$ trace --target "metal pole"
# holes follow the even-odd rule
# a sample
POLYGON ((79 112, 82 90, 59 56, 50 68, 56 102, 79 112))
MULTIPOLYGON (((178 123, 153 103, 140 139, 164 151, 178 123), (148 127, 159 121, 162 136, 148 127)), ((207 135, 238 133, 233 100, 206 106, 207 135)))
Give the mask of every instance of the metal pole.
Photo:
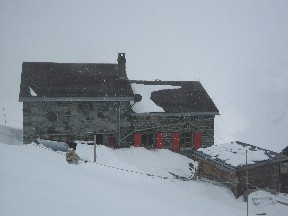
POLYGON ((249 215, 248 206, 249 208, 249 202, 248 195, 249 197, 248 186, 248 171, 247 166, 248 162, 248 158, 247 149, 246 151, 246 185, 247 199, 247 216, 249 215))
POLYGON ((94 135, 94 162, 96 162, 96 135, 94 135))
POLYGON ((118 121, 118 146, 120 146, 121 138, 121 134, 120 130, 121 124, 121 101, 119 101, 118 116, 119 120, 118 121))

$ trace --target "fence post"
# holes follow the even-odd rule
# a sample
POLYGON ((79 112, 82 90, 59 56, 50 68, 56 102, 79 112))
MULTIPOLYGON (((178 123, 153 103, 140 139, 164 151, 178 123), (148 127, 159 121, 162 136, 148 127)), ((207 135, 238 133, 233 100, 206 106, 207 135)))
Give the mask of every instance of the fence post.
POLYGON ((249 215, 249 209, 248 211, 249 203, 249 193, 248 178, 248 171, 247 167, 248 163, 248 153, 247 152, 249 151, 246 150, 246 185, 247 199, 247 216, 249 215))
POLYGON ((96 162, 96 135, 94 135, 94 162, 96 162))

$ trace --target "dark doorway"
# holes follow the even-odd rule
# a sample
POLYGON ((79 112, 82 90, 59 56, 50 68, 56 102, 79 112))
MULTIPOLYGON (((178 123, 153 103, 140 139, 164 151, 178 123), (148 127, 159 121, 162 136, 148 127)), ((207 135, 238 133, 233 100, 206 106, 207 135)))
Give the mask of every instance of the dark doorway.
POLYGON ((103 134, 97 134, 96 137, 96 144, 100 145, 103 144, 103 134))

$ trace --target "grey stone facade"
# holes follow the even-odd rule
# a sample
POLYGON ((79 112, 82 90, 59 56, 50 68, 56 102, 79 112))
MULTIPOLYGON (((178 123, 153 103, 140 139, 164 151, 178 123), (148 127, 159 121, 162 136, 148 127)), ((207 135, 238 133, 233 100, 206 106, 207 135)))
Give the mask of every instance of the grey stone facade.
MULTIPOLYGON (((135 133, 141 133, 142 135, 147 134, 151 134, 154 139, 154 148, 156 140, 155 136, 157 132, 162 132, 164 136, 164 148, 171 149, 172 147, 172 135, 175 131, 180 133, 180 151, 184 151, 188 149, 192 149, 193 145, 194 135, 196 131, 201 131, 201 144, 204 148, 210 146, 214 144, 214 115, 192 116, 184 116, 154 115, 133 115, 132 118, 132 131, 135 131, 135 133)), ((143 142, 145 146, 145 139, 143 142)))
POLYGON ((65 137, 65 135, 73 135, 80 139, 89 140, 93 134, 109 134, 114 136, 117 141, 119 137, 119 127, 121 137, 125 136, 130 130, 130 102, 121 102, 121 106, 119 101, 91 101, 80 102, 73 101, 69 102, 23 102, 23 132, 24 142, 27 143, 44 135, 51 135, 49 136, 59 135, 65 137), (119 120, 119 106, 121 111, 119 120))

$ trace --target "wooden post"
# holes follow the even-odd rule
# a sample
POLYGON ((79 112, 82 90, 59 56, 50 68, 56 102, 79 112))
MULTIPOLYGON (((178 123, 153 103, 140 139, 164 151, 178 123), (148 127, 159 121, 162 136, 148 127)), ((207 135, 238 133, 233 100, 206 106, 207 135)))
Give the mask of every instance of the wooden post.
POLYGON ((94 135, 94 162, 96 162, 96 135, 94 135))
POLYGON ((249 196, 249 192, 248 189, 249 191, 248 187, 249 189, 248 182, 248 169, 247 168, 248 160, 247 149, 246 151, 246 186, 247 200, 247 216, 249 215, 248 209, 249 205, 249 199, 248 198, 249 196))

